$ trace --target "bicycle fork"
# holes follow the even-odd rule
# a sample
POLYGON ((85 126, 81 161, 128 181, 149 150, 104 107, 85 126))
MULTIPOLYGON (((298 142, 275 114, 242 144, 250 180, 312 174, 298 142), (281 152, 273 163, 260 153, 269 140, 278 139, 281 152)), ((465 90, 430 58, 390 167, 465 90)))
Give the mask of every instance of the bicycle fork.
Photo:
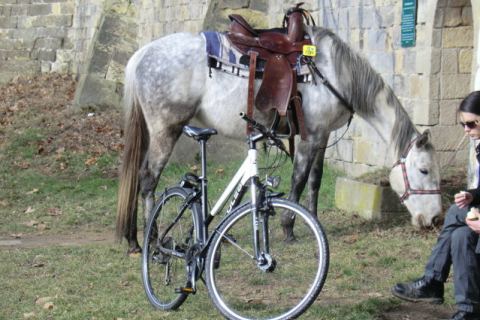
POLYGON ((265 272, 274 272, 276 265, 276 261, 270 253, 269 240, 269 228, 268 223, 270 212, 265 195, 265 191, 263 188, 259 188, 258 178, 253 178, 251 184, 252 223, 254 256, 258 268, 265 272))

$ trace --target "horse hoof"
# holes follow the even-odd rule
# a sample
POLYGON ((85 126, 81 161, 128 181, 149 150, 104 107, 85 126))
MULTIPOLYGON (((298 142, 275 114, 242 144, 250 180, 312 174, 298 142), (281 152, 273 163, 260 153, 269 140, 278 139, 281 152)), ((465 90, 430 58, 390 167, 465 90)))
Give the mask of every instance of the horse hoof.
POLYGON ((142 251, 140 247, 136 247, 138 248, 130 248, 127 252, 127 256, 134 258, 138 257, 140 256, 142 251))
POLYGON ((292 228, 284 227, 283 230, 285 238, 284 237, 284 242, 287 243, 292 243, 296 242, 296 238, 293 232, 293 230, 292 228))

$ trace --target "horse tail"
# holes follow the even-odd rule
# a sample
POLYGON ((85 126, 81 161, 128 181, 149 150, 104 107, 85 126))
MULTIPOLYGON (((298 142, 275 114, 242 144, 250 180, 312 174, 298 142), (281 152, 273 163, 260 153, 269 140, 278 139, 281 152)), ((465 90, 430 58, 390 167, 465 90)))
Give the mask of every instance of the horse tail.
POLYGON ((139 188, 139 171, 148 147, 148 131, 137 93, 136 70, 139 62, 143 56, 142 52, 137 52, 130 60, 125 70, 124 95, 125 118, 124 131, 125 143, 119 177, 119 183, 117 207, 116 230, 116 236, 119 241, 124 236, 128 239, 132 230, 136 230, 136 212, 139 188))

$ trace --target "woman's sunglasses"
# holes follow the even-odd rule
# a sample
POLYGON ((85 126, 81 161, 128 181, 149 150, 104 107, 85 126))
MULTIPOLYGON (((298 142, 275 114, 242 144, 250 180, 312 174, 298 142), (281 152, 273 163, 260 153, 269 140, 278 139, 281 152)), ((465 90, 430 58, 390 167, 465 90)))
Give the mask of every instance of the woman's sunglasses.
POLYGON ((460 122, 460 125, 463 127, 468 127, 466 128, 472 129, 476 128, 479 122, 479 120, 474 120, 476 121, 472 121, 460 122))

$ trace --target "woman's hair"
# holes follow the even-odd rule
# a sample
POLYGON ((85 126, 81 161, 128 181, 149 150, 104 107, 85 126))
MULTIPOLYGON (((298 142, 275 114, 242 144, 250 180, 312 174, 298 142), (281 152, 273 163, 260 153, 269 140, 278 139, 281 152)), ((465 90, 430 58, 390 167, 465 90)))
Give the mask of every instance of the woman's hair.
POLYGON ((460 112, 465 112, 472 113, 478 115, 480 115, 480 91, 474 91, 468 95, 460 104, 459 109, 460 112))

